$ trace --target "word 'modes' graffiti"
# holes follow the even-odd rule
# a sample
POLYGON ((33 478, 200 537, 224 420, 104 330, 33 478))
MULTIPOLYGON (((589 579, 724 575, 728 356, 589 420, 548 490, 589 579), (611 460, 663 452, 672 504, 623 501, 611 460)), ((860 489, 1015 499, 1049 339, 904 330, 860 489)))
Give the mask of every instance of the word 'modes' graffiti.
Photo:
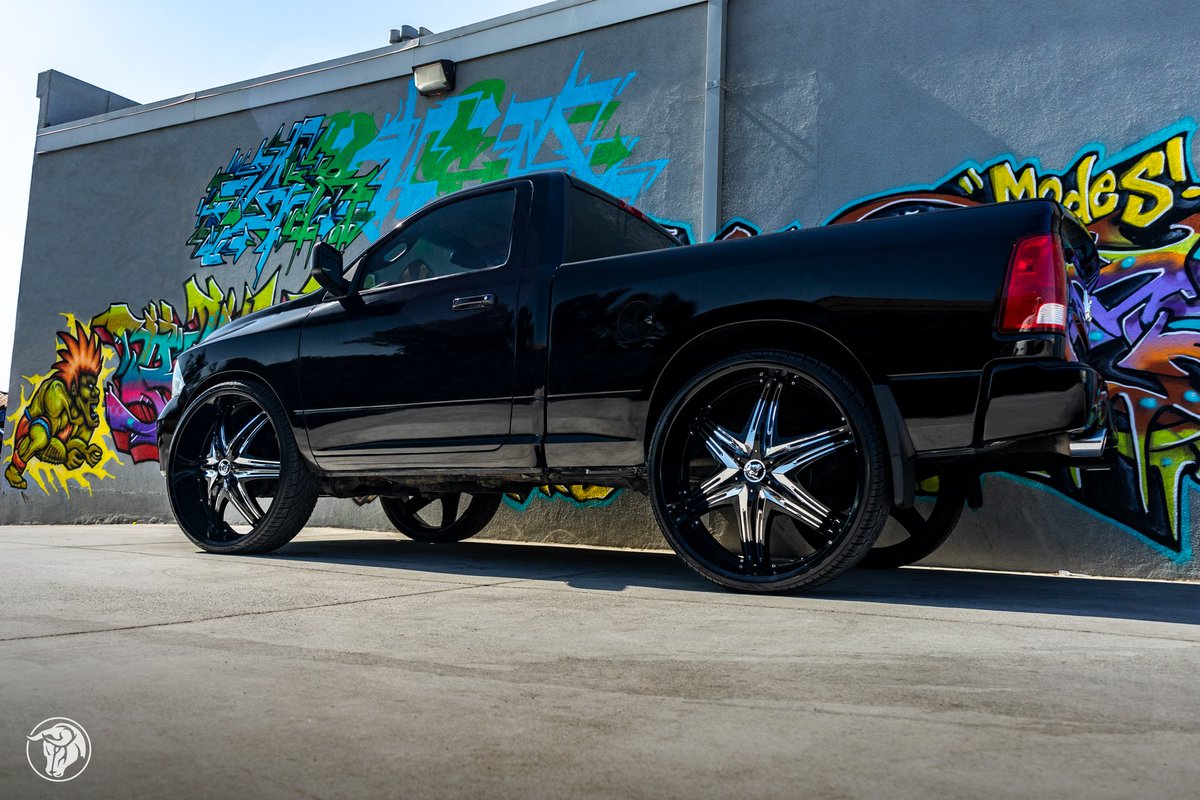
MULTIPOLYGON (((380 122, 370 113, 345 111, 284 124, 255 148, 237 151, 211 178, 196 207, 196 226, 186 242, 202 267, 231 265, 252 254, 255 278, 239 293, 221 287, 212 276, 185 280, 183 305, 157 299, 136 312, 124 302, 113 302, 84 325, 68 315, 68 331, 59 334, 60 359, 49 374, 28 376, 12 419, 19 422, 5 443, 11 452, 5 476, 10 487, 27 489, 26 473, 46 492, 74 484, 90 490, 89 479, 110 477, 103 467, 125 453, 135 463, 159 459, 154 421, 170 398, 171 374, 177 356, 229 321, 316 288, 309 280, 292 293, 280 288, 294 261, 319 240, 343 249, 362 239, 373 241, 399 220, 439 196, 471 184, 548 169, 561 169, 580 176, 632 204, 657 179, 669 160, 631 161, 639 138, 623 133, 617 121, 620 97, 637 73, 596 80, 584 72, 581 52, 557 95, 517 99, 510 97, 504 80, 486 79, 431 105, 422 113, 413 87, 380 122), (76 376, 78 342, 84 342, 87 371, 76 376), (268 263, 277 255, 280 261, 268 275, 268 263)), ((613 499, 617 490, 577 486, 544 487, 530 497, 563 498, 579 505, 598 505, 613 499)), ((524 508, 530 499, 509 498, 512 506, 524 508)))

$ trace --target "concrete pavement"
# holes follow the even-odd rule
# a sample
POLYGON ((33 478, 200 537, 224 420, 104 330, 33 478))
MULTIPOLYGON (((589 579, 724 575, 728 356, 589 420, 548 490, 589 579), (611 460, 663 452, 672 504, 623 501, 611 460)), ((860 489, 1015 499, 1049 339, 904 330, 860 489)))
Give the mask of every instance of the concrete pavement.
POLYGON ((692 575, 671 554, 480 542, 434 547, 375 533, 314 529, 271 556, 242 558, 201 555, 171 526, 0 527, 0 797, 561 797, 1034 797, 1141 798, 1193 796, 1200 772, 1200 585, 910 569, 889 573, 855 572, 809 596, 763 598, 726 593, 692 575), (71 717, 88 729, 95 751, 87 771, 67 785, 43 782, 26 765, 24 733, 51 715, 71 717))

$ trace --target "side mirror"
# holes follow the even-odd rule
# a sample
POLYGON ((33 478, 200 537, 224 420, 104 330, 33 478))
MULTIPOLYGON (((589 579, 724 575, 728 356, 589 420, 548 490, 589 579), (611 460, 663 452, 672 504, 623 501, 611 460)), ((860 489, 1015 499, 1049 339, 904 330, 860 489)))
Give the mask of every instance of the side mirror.
POLYGON ((309 258, 309 269, 310 273, 322 287, 337 297, 344 297, 350 292, 343 275, 344 270, 342 253, 328 243, 318 241, 312 248, 309 258))

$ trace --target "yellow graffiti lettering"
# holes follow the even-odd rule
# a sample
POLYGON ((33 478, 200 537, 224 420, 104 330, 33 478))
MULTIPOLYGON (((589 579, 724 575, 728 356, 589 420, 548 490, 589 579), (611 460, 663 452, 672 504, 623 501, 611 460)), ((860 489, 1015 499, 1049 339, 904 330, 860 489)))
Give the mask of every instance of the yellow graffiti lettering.
MULTIPOLYGON (((571 500, 581 505, 589 505, 602 504, 616 496, 621 490, 612 487, 572 484, 573 485, 554 484, 539 486, 530 496, 546 499, 562 498, 571 500)), ((506 496, 517 502, 524 504, 520 495, 510 493, 506 496)))
POLYGON ((1063 202, 1063 188, 1061 179, 1056 176, 1048 176, 1043 178, 1038 187, 1038 197, 1045 198, 1051 198, 1058 202, 1063 202))
POLYGON ((1079 161, 1075 168, 1075 188, 1067 192, 1064 197, 1063 204, 1068 208, 1085 224, 1089 224, 1093 221, 1093 217, 1090 203, 1090 192, 1092 171, 1097 159, 1096 154, 1090 154, 1079 161))
POLYGON ((1155 150, 1146 154, 1135 163, 1119 180, 1120 188, 1129 193, 1121 220, 1137 227, 1146 227, 1158 219, 1170 209, 1173 204, 1173 195, 1170 188, 1149 178, 1157 177, 1163 174, 1166 160, 1162 151, 1155 150), (1153 201, 1147 208, 1147 200, 1153 201))
POLYGON ((1002 162, 989 168, 988 177, 991 183, 996 202, 1006 202, 1012 200, 1032 198, 1036 196, 1036 175, 1032 166, 1027 166, 1020 170, 1019 174, 1014 174, 1012 166, 1009 162, 1002 162))
POLYGON ((1097 179, 1091 185, 1089 200, 1091 221, 1108 215, 1116 211, 1119 203, 1119 197, 1116 193, 1117 183, 1116 176, 1110 169, 1095 178, 1097 179))
POLYGON ((1186 180, 1186 171, 1184 149, 1184 138, 1181 134, 1168 140, 1165 145, 1168 173, 1173 181, 1181 183, 1186 180))

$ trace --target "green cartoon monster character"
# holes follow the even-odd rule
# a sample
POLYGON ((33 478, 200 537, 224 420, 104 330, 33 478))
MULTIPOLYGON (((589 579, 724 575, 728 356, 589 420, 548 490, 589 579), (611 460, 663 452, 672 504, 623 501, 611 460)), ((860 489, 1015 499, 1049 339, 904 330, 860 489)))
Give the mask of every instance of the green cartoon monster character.
POLYGON ((103 449, 90 441, 100 422, 97 406, 101 400, 100 374, 103 360, 101 341, 76 321, 74 336, 66 332, 59 333, 58 358, 49 377, 39 385, 17 420, 11 462, 4 473, 8 483, 18 489, 27 489, 27 482, 23 477, 27 464, 35 458, 47 463, 64 465, 68 469, 77 469, 85 463, 94 467, 103 457, 103 449))

